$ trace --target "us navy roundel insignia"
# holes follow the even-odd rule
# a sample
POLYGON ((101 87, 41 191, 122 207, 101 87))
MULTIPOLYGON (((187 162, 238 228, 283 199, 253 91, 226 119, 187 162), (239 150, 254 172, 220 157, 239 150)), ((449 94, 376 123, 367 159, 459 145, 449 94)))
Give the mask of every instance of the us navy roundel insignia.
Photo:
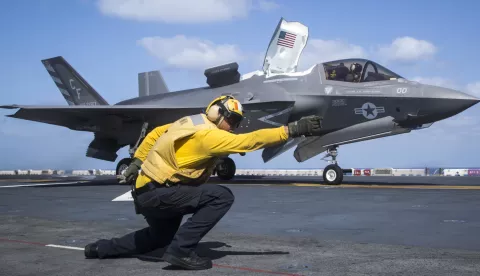
POLYGON ((385 112, 385 108, 383 107, 376 107, 375 104, 368 102, 366 103, 364 103, 361 108, 355 108, 355 114, 362 114, 365 118, 369 119, 373 119, 376 118, 379 113, 383 113, 385 112))

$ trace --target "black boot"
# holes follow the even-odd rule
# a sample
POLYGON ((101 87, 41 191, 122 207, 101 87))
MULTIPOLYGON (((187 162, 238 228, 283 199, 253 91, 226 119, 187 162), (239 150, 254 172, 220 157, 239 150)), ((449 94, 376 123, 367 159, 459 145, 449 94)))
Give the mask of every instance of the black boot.
POLYGON ((192 270, 201 270, 208 269, 212 268, 212 262, 209 258, 203 257, 199 257, 193 250, 188 256, 184 256, 178 255, 171 253, 165 252, 162 258, 165 261, 173 265, 181 267, 185 269, 192 270))
POLYGON ((89 259, 98 258, 99 258, 98 253, 98 244, 96 243, 91 243, 87 245, 86 244, 84 251, 85 257, 89 259))

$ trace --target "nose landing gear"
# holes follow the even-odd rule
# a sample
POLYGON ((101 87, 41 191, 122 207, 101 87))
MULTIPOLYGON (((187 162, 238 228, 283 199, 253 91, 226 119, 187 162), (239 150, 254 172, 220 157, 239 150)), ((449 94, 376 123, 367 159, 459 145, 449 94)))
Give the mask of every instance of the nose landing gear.
POLYGON ((325 160, 330 164, 326 166, 323 172, 323 178, 325 183, 331 185, 338 185, 342 183, 344 174, 343 175, 343 171, 338 164, 336 158, 338 154, 337 147, 338 146, 334 146, 327 149, 327 154, 321 159, 324 160, 328 157, 331 157, 331 160, 325 160))

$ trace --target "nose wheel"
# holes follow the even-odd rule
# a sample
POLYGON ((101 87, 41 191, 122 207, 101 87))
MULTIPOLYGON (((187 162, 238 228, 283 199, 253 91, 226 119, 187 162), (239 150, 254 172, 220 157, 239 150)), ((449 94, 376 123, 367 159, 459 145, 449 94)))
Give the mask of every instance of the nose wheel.
POLYGON ((321 159, 324 160, 328 157, 331 157, 331 160, 325 160, 330 163, 328 166, 326 166, 323 172, 323 179, 326 184, 333 185, 338 185, 342 183, 344 175, 343 173, 343 169, 338 165, 336 158, 338 154, 337 150, 337 146, 327 149, 327 154, 321 159))
POLYGON ((335 164, 332 164, 325 167, 323 174, 323 178, 325 183, 331 185, 338 185, 342 183, 343 179, 343 171, 339 166, 335 164))

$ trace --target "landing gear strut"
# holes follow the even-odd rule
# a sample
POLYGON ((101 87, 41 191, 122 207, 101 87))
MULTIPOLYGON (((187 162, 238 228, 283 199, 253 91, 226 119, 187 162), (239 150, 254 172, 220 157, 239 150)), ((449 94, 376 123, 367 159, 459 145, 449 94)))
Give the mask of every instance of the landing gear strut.
POLYGON ((136 151, 142 140, 145 136, 147 131, 148 125, 146 121, 142 126, 140 135, 134 146, 130 145, 129 153, 130 157, 121 159, 117 165, 116 170, 116 175, 120 175, 124 172, 123 171, 127 169, 131 162, 136 151))
POLYGON ((236 170, 236 166, 234 161, 231 158, 227 157, 222 159, 217 163, 215 170, 215 172, 220 179, 225 180, 229 180, 233 178, 235 174, 236 170))
POLYGON ((323 160, 328 157, 331 157, 332 159, 326 161, 331 164, 326 166, 323 172, 323 178, 325 183, 327 184, 334 185, 338 185, 342 183, 344 174, 343 175, 343 171, 337 163, 337 162, 336 158, 338 154, 337 150, 337 146, 332 147, 327 149, 327 154, 321 159, 323 160))

